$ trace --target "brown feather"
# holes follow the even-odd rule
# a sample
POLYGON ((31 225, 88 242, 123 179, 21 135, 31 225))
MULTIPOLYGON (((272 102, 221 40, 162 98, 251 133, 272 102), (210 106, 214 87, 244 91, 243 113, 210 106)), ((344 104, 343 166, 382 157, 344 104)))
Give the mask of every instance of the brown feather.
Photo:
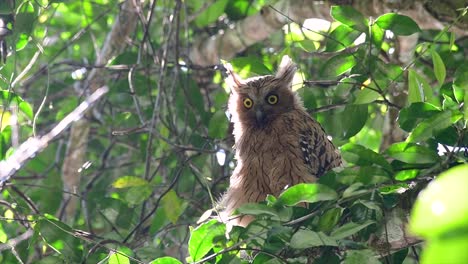
MULTIPOLYGON (((222 201, 222 205, 225 206, 222 217, 230 216, 234 210, 244 204, 262 201, 270 194, 277 196, 286 188, 299 183, 313 182, 327 171, 341 164, 341 158, 335 147, 328 139, 322 127, 306 111, 297 93, 291 90, 291 85, 296 67, 288 57, 283 59, 276 75, 258 77, 242 80, 232 71, 227 82, 231 89, 231 94, 228 105, 228 109, 232 116, 231 120, 234 124, 235 149, 236 153, 237 165, 230 179, 230 185, 222 201), (279 101, 271 106, 266 99, 271 95, 276 95, 279 101), (253 101, 253 105, 250 109, 244 106, 244 98, 249 98, 253 101), (259 110, 264 115, 264 119, 258 120, 258 114, 259 110)), ((233 224, 245 226, 253 219, 245 216, 233 224)))

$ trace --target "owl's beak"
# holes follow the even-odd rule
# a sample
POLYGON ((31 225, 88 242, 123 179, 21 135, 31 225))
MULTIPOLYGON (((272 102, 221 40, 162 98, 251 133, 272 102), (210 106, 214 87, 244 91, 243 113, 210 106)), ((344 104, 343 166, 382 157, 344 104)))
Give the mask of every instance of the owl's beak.
POLYGON ((264 114, 263 109, 257 109, 255 113, 256 117, 256 120, 258 124, 264 124, 265 122, 266 115, 264 114))

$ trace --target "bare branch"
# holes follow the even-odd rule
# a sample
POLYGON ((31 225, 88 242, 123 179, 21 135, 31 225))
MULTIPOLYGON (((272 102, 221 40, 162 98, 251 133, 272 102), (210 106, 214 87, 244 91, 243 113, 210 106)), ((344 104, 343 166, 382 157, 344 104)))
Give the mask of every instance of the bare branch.
POLYGON ((105 86, 98 89, 62 120, 48 133, 41 137, 31 137, 22 144, 19 147, 9 158, 0 162, 0 184, 4 183, 30 159, 35 156, 47 147, 49 143, 62 133, 74 122, 82 118, 85 113, 104 95, 108 92, 108 87, 105 86))

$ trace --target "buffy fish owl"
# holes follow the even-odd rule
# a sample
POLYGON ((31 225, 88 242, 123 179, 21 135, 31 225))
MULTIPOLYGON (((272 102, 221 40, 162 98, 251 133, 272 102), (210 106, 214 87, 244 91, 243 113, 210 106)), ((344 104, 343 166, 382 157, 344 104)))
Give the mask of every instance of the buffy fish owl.
MULTIPOLYGON (((284 56, 275 75, 271 75, 242 79, 235 73, 230 65, 226 64, 227 74, 226 82, 231 90, 228 107, 234 127, 233 131, 237 164, 230 179, 230 185, 220 204, 225 208, 221 216, 226 217, 231 215, 235 209, 246 203, 251 203, 263 201, 269 193, 277 197, 286 188, 299 183, 309 183, 314 181, 329 170, 341 164, 341 158, 336 148, 328 138, 320 124, 309 115, 305 109, 301 100, 296 92, 292 90, 292 80, 297 68, 288 56, 284 56)), ((253 219, 249 215, 236 220, 235 224, 245 226, 253 219)))

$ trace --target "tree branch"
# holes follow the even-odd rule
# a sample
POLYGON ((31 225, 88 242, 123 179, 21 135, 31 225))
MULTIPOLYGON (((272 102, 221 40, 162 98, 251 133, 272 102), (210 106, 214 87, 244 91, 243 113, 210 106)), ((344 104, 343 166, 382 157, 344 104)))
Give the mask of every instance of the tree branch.
MULTIPOLYGON (((410 3, 402 3, 388 0, 384 1, 367 0, 359 1, 341 1, 337 0, 331 1, 306 0, 300 1, 280 0, 272 6, 264 6, 259 13, 247 17, 243 20, 237 21, 233 27, 225 30, 214 36, 200 36, 200 38, 196 39, 189 55, 191 62, 196 65, 205 66, 218 64, 220 59, 228 60, 251 45, 262 41, 266 39, 274 32, 280 29, 288 23, 293 22, 303 24, 304 20, 310 18, 317 18, 331 21, 330 10, 331 5, 342 4, 350 4, 366 16, 370 16, 377 17, 378 15, 390 12, 397 12, 404 15, 410 16, 423 29, 444 29, 444 21, 435 18, 426 8, 423 2, 415 1, 410 3)), ((461 21, 450 30, 461 36, 468 35, 468 31, 462 29, 468 27, 466 21, 461 21)), ((463 8, 463 6, 458 6, 454 5, 451 9, 463 8)))
POLYGON ((48 144, 62 133, 74 122, 82 118, 85 113, 104 95, 108 92, 107 85, 98 89, 62 120, 48 133, 41 137, 31 137, 22 144, 19 147, 9 158, 0 162, 0 184, 4 183, 30 159, 34 157, 48 146, 48 144))

